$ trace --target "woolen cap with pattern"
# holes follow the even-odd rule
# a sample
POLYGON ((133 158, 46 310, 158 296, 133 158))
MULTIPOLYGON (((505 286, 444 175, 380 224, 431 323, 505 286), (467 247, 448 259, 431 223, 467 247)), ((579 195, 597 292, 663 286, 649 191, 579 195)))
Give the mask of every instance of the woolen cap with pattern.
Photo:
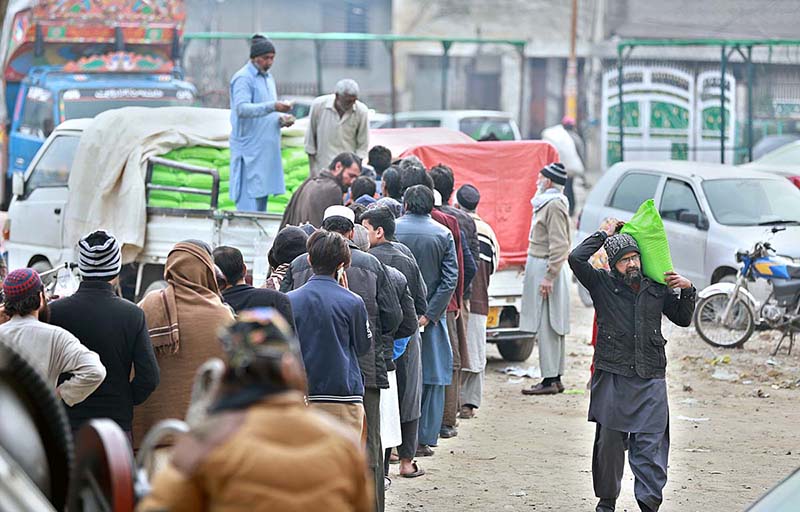
POLYGON ((548 165, 541 169, 540 174, 551 180, 554 183, 562 186, 566 184, 567 178, 567 173, 565 168, 563 164, 559 162, 555 162, 548 165))
POLYGON ((614 266, 624 255, 632 252, 641 253, 638 245, 636 241, 631 235, 624 233, 619 233, 607 238, 604 244, 604 248, 608 258, 609 266, 613 268, 614 266))
POLYGON ((115 238, 103 230, 97 230, 82 238, 78 243, 79 260, 78 264, 81 276, 85 278, 112 278, 119 274, 121 270, 122 263, 120 246, 115 238))
POLYGON ((39 293, 42 289, 42 283, 38 273, 34 270, 29 268, 25 268, 12 271, 6 277, 3 282, 3 288, 4 300, 7 302, 19 302, 31 296, 39 293))

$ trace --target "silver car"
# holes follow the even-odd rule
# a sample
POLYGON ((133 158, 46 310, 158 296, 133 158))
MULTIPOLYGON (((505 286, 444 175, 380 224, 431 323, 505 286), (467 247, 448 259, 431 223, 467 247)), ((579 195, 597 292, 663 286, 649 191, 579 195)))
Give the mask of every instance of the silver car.
POLYGON ((645 200, 653 198, 663 220, 675 270, 692 281, 698 289, 720 281, 732 279, 738 270, 735 255, 737 250, 749 248, 758 240, 770 240, 777 253, 800 262, 800 190, 783 177, 728 165, 680 161, 637 161, 614 164, 601 178, 589 194, 580 217, 576 242, 580 242, 598 228, 604 219, 611 217, 628 221, 645 200), (786 230, 773 235, 769 230, 775 225, 786 226, 786 230))

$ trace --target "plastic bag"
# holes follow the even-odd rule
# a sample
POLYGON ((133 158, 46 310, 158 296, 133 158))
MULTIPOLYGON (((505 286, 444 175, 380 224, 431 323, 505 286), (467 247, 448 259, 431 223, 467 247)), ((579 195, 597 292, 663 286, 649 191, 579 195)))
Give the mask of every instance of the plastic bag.
POLYGON ((674 269, 667 238, 661 217, 654 205, 653 199, 648 199, 639 208, 635 215, 624 226, 621 231, 630 235, 635 239, 640 248, 642 269, 643 274, 655 282, 666 284, 664 273, 674 269))

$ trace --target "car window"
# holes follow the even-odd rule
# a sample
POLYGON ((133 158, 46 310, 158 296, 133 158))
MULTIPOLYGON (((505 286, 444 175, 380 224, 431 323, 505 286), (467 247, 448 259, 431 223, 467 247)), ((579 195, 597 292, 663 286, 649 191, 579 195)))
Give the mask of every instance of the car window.
POLYGON ((510 120, 501 118, 475 117, 461 119, 459 123, 459 130, 476 140, 480 140, 489 137, 493 140, 509 140, 514 140, 515 136, 513 128, 510 120))
POLYGON ((433 119, 409 119, 411 120, 399 121, 397 123, 397 127, 409 128, 428 127, 441 127, 441 121, 433 119))
POLYGON ((724 179, 703 181, 702 186, 712 214, 721 225, 750 226, 779 221, 793 221, 800 222, 800 190, 788 180, 778 179, 724 179))
POLYGON ((642 203, 648 199, 654 198, 657 187, 660 180, 660 176, 654 174, 633 172, 624 176, 615 190, 609 206, 626 211, 632 212, 636 212, 642 203))
POLYGON ((38 161, 29 178, 26 187, 29 193, 37 188, 54 187, 63 187, 67 186, 70 171, 80 138, 76 136, 65 136, 55 137, 39 161, 38 161))
POLYGON ((30 135, 44 140, 54 130, 54 100, 51 92, 39 87, 32 87, 28 89, 22 113, 19 131, 24 134, 30 135))
POLYGON ((680 219, 681 213, 695 214, 699 216, 701 212, 698 202, 690 185, 684 181, 673 179, 668 179, 665 185, 660 206, 660 213, 663 219, 692 224, 680 219))

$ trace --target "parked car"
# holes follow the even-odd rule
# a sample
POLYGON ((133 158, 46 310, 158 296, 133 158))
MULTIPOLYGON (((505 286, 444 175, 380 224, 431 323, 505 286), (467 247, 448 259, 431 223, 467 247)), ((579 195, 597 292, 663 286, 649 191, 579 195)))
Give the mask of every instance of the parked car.
POLYGON ((594 232, 607 216, 629 221, 643 201, 653 198, 662 217, 669 241, 673 263, 676 271, 691 280, 698 289, 717 282, 734 278, 738 267, 735 257, 737 250, 752 247, 755 242, 769 236, 778 254, 800 261, 800 191, 784 179, 774 175, 729 165, 679 161, 636 162, 617 163, 603 175, 587 197, 579 222, 577 242, 594 232), (785 225, 788 229, 772 236, 768 230, 775 225, 785 225))
MULTIPOLYGON (((397 113, 395 117, 395 128, 443 127, 464 132, 475 140, 479 140, 492 134, 500 140, 518 140, 522 138, 516 122, 508 112, 494 111, 470 110, 441 110, 439 111, 414 111, 397 113)), ((391 118, 381 124, 376 128, 392 128, 391 118)))
POLYGON ((765 494, 756 502, 749 507, 746 512, 791 512, 797 510, 797 506, 800 501, 800 469, 797 469, 765 494))
POLYGON ((750 163, 741 165, 741 167, 759 171, 768 172, 780 175, 786 177, 800 189, 800 141, 794 141, 784 145, 766 154, 750 163))

